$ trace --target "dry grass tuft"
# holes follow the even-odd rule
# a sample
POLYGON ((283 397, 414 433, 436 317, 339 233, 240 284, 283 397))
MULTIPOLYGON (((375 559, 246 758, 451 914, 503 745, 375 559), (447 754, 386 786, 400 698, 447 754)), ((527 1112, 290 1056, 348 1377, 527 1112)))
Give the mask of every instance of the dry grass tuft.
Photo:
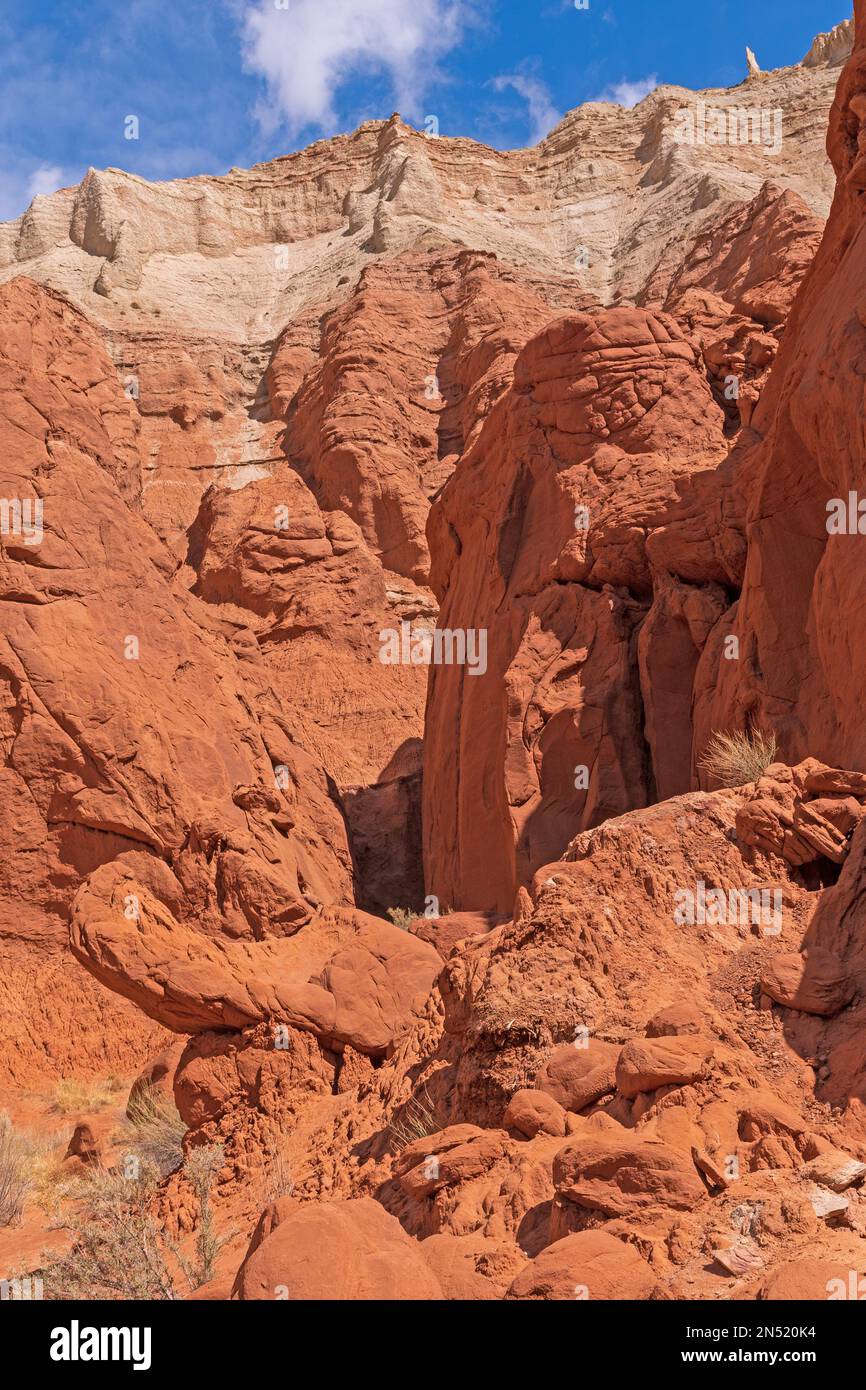
POLYGON ((417 1096, 412 1096, 388 1126, 388 1130, 394 1150, 398 1152, 419 1139, 428 1137, 443 1128, 443 1122, 438 1118, 435 1105, 430 1099, 426 1087, 422 1087, 417 1096))
POLYGON ((295 1187, 294 1175, 285 1149, 280 1149, 270 1157, 262 1179, 261 1192, 263 1205, 268 1205, 282 1197, 293 1195, 295 1187))
POLYGON ((14 1126, 8 1114, 4 1112, 0 1114, 0 1227, 20 1226, 25 1202, 35 1183, 35 1166, 36 1150, 31 1140, 14 1126))
POLYGON ((161 1095, 150 1087, 137 1090, 130 1102, 127 1113, 128 1127, 121 1132, 123 1141, 129 1138, 132 1151, 141 1161, 155 1169, 160 1177, 164 1177, 180 1168, 184 1161, 183 1141, 186 1134, 186 1126, 172 1100, 161 1095))
POLYGON ((92 1113, 117 1103, 121 1094, 126 1088, 127 1083, 112 1073, 107 1077, 81 1081, 69 1079, 59 1081, 52 1096, 50 1107, 52 1112, 63 1116, 79 1112, 92 1113))
POLYGON ((737 787, 756 781, 776 759, 777 744, 775 734, 758 730, 746 732, 723 733, 717 732, 712 735, 698 762, 699 767, 711 778, 724 787, 737 787))
POLYGON ((395 907, 387 909, 387 916, 394 925, 403 930, 407 930, 410 925, 416 918, 418 914, 407 908, 395 907))

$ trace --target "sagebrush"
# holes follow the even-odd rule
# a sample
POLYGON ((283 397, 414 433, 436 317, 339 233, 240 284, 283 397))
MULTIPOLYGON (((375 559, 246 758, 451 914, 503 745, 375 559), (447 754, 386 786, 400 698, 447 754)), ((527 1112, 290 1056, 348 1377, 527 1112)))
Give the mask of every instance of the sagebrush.
POLYGON ((193 1257, 187 1256, 155 1215, 160 1176, 154 1164, 137 1164, 131 1177, 124 1168, 94 1170, 68 1195, 77 1199, 72 1213, 64 1216, 61 1223, 73 1233, 72 1249, 59 1259, 48 1260, 44 1266, 44 1283, 51 1299, 102 1300, 180 1300, 213 1277, 216 1257, 233 1233, 220 1237, 215 1232, 211 1204, 212 1186, 225 1157, 221 1144, 192 1150, 183 1164, 197 1201, 196 1237, 193 1257))

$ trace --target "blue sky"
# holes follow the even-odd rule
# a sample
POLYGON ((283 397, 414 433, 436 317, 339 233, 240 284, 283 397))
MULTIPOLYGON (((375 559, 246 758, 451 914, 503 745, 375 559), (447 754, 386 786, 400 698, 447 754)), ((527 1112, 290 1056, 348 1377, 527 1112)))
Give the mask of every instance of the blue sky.
POLYGON ((766 69, 801 59, 814 35, 851 14, 846 0, 591 0, 584 11, 571 0, 42 0, 0 0, 0 219, 18 216, 34 194, 78 181, 88 166, 117 166, 154 179, 221 172, 270 158, 397 109, 415 125, 435 114, 442 135, 467 135, 504 149, 534 142, 568 110, 584 101, 601 98, 631 103, 659 81, 695 87, 731 85, 744 77, 746 43, 766 69), (124 138, 125 117, 138 116, 138 140, 124 138))

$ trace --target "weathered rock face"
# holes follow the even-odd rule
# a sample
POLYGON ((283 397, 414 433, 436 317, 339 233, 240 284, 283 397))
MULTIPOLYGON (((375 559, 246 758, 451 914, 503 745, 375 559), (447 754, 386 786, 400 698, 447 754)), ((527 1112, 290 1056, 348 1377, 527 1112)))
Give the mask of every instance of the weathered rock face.
POLYGON ((749 452, 747 498, 748 557, 740 597, 729 628, 739 639, 740 661, 718 663, 710 652, 696 682, 703 729, 741 726, 744 720, 776 729, 785 757, 813 756, 859 768, 866 762, 866 741, 860 709, 860 693, 866 673, 858 616, 863 603, 862 520, 858 508, 866 483, 859 380, 864 346, 862 315, 864 166, 861 132, 866 100, 866 51, 862 35, 839 83, 830 116, 828 150, 837 173, 837 186, 828 229, 793 312, 780 356, 752 421, 761 441, 749 452))
MULTIPOLYGON (((24 217, 0 229, 0 279, 25 273, 60 289, 100 328, 138 425, 138 455, 123 470, 141 513, 181 563, 177 578, 218 611, 218 625, 247 660, 251 631, 271 684, 292 691, 281 710, 297 742, 323 767, 343 805, 360 905, 380 912, 400 902, 420 908, 425 889, 421 845, 421 756, 425 671, 378 663, 379 633, 406 621, 428 629, 435 619, 425 527, 429 503, 471 448, 512 378, 516 353, 558 313, 583 311, 601 302, 670 303, 700 350, 699 367, 732 426, 736 412, 721 390, 731 370, 739 372, 752 400, 833 187, 822 145, 825 115, 847 38, 841 33, 816 50, 809 62, 704 98, 729 112, 756 100, 781 112, 785 140, 717 144, 677 139, 682 111, 696 111, 694 93, 662 87, 633 111, 597 103, 572 112, 538 149, 499 154, 464 140, 429 139, 394 118, 253 170, 155 185, 117 170, 90 171, 79 187, 36 199, 24 217), (292 520, 278 532, 273 510, 282 505, 292 520)), ((604 598, 584 596, 584 624, 618 629, 597 639, 602 707, 619 675, 631 690, 634 719, 640 721, 634 639, 643 596, 609 619, 604 598)), ((612 782, 634 781, 633 799, 618 785, 596 791, 599 815, 689 786, 688 738, 668 755, 659 746, 651 774, 623 748, 612 782)), ((668 627, 677 637, 642 658, 659 690, 671 665, 694 666, 724 595, 704 591, 668 627)), ((557 854, 568 837, 573 773, 562 772, 533 820, 542 859, 557 854)), ((657 708, 644 688, 648 729, 683 711, 691 686, 684 678, 657 708)), ((660 596, 652 629, 665 625, 668 592, 659 578, 660 596)), ((510 897, 497 884, 491 903, 510 897)))
MULTIPOLYGON (((177 1103, 189 1147, 223 1146, 214 1209, 245 1231, 234 1265, 198 1297, 352 1299, 774 1298, 814 1294, 837 1270, 861 1270, 866 1229, 866 925, 863 921, 865 757, 857 721, 858 535, 826 534, 826 498, 857 487, 859 147, 866 59, 857 47, 832 108, 830 148, 841 177, 829 230, 810 270, 833 180, 821 146, 826 109, 852 36, 845 26, 816 41, 805 63, 703 98, 726 109, 780 108, 781 145, 681 143, 673 133, 693 95, 663 87, 630 113, 604 104, 573 112, 537 150, 497 154, 464 141, 427 140, 395 118, 252 171, 155 187, 113 170, 41 200, 0 238, 0 411, 4 764, 0 808, 9 831, 0 865, 0 1059, 16 1083, 40 1069, 118 1067, 177 1103), (713 729, 772 725, 784 759, 741 788, 701 791, 697 759, 713 729), (395 629, 430 639, 435 625, 453 660, 381 659, 395 629)), ((162 1180, 159 1215, 181 1233, 194 1227, 189 1181, 180 1170, 162 1180)), ((69 1163, 98 1161, 104 1134, 80 1120, 69 1163)))
MULTIPOLYGON (((425 874, 430 891, 458 908, 507 911, 538 865, 559 857, 574 832, 655 798, 655 775, 644 733, 637 637, 654 589, 645 538, 665 517, 691 473, 724 454, 723 411, 714 401, 694 347, 669 316, 624 307, 586 316, 561 318, 528 344, 516 363, 514 386, 496 408, 434 507, 429 526, 442 629, 479 630, 486 640, 486 670, 443 665, 431 668, 425 735, 425 874)), ((661 658, 650 626, 642 642, 648 689, 658 689, 655 667, 672 656, 666 624, 658 634, 668 656, 661 658)), ((692 667, 709 626, 705 604, 683 628, 694 651, 692 667)), ((673 782, 675 752, 660 753, 660 781, 673 782)), ((655 743, 671 749, 667 717, 655 743)))
POLYGON ((363 269, 350 299, 328 316, 320 337, 318 359, 297 387, 299 365, 295 328, 289 329, 277 345, 268 374, 275 411, 286 416, 284 447, 326 511, 346 511, 387 569, 424 584, 430 574, 425 529, 430 502, 475 436, 499 395, 510 383, 514 360, 528 337, 547 323, 558 306, 579 308, 597 302, 575 279, 556 275, 547 280, 499 264, 493 255, 464 252, 446 255, 409 254, 363 269))
MULTIPOLYGON (((225 933, 210 938, 179 922, 165 900, 177 902, 182 891, 165 869, 153 887, 137 878, 135 867, 118 862, 96 869, 79 892, 73 907, 71 938, 73 952, 101 981, 127 997, 158 1022, 175 1031, 193 1034, 222 1029, 239 1030, 267 1020, 311 1032, 326 1045, 350 1046, 360 1053, 381 1055, 405 1029, 411 1016, 424 1005, 440 968, 440 957, 432 946, 390 924, 350 909, 323 910, 301 931, 285 905, 282 916, 266 916, 252 940, 225 940, 225 933)), ((254 877, 250 864, 241 864, 232 884, 241 899, 246 877, 254 877)), ((266 913, 269 886, 274 897, 277 885, 261 884, 261 906, 266 913)))
POLYGON ((356 291, 341 309, 326 317, 318 358, 298 346, 297 324, 289 327, 276 346, 267 374, 274 412, 287 418, 282 444, 287 460, 240 488, 211 487, 191 529, 187 558, 196 592, 231 621, 249 623, 274 681, 293 692, 285 710, 295 739, 323 762, 341 797, 352 843, 358 902, 379 912, 406 902, 419 909, 424 899, 420 837, 420 754, 427 669, 418 665, 381 663, 382 636, 406 623, 429 631, 436 619, 436 602, 426 583, 430 564, 423 532, 430 498, 450 474, 466 442, 477 434, 488 411, 509 382, 517 349, 560 301, 572 307, 590 299, 574 282, 534 284, 480 253, 405 256, 363 272, 356 291))
MULTIPOLYGON (((375 1070, 348 1045, 340 1067, 326 1040, 291 1024, 289 1049, 275 1052, 262 1025, 232 1035, 204 1033, 191 1042, 179 1066, 174 1090, 195 1142, 220 1139, 230 1172, 222 1200, 249 1209, 251 1155, 281 1153, 294 1172, 293 1207, 279 1218, 280 1239, 267 1210, 237 1279, 241 1297, 263 1297, 277 1270, 322 1280, 308 1231, 342 1229, 359 1197, 374 1197, 408 1234, 447 1298, 761 1297, 798 1260, 857 1261, 864 1227, 861 1192, 866 1136, 856 1098, 844 1114, 826 1103, 838 1079, 855 1094, 853 1043, 862 1036, 860 993, 846 989, 828 1023, 804 1011, 810 1002, 797 993, 773 1005, 761 992, 772 973, 783 976, 792 953, 805 962, 801 980, 820 991, 836 988, 821 925, 846 921, 851 888, 862 872, 863 827, 854 830, 838 884, 815 890, 801 882, 802 867, 738 841, 734 826, 753 793, 748 789, 691 794, 626 815, 577 837, 564 859, 539 873, 518 920, 466 941, 450 958, 425 1008, 375 1070), (818 1064, 831 1037, 830 1068, 818 1064)), ((837 931, 835 954, 862 990, 862 947, 844 947, 837 931)), ((825 768, 823 780, 841 785, 850 774, 825 768)), ((404 1286, 408 1297, 422 1275, 415 1264, 404 1286)))
MULTIPOLYGON (((0 353, 3 496, 21 501, 21 520, 4 518, 2 632, 5 697, 3 932, 12 974, 26 972, 28 953, 44 942, 39 969, 48 970, 67 933, 71 899, 82 879, 103 864, 130 855, 145 885, 169 880, 206 921, 224 923, 237 935, 265 933, 269 916, 297 927, 323 903, 352 901, 351 863, 342 817, 311 757, 294 744, 264 670, 249 652, 242 665, 205 606, 173 584, 174 560, 130 504, 137 497, 135 416, 90 325, 55 293, 21 279, 0 289, 4 330, 0 353), (279 790, 274 768, 285 769, 279 790)), ((64 1038, 63 1005, 57 1000, 57 1024, 42 1045, 65 1058, 75 1049, 64 1038)), ((93 1056, 108 1060, 116 1049, 110 1026, 93 1056)), ((132 1054, 140 1061, 153 1036, 146 1032, 132 1054)), ((13 1039, 27 1029, 9 1018, 13 1039)))

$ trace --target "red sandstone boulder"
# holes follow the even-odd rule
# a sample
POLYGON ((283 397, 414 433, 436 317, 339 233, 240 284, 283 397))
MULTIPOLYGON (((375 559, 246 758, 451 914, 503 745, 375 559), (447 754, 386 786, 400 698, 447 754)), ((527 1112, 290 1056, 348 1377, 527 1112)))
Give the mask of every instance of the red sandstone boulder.
POLYGON ((786 1007, 825 1017, 832 1017, 848 1005, 854 996, 855 987, 840 959, 832 952, 813 945, 803 953, 780 953, 771 957, 764 967, 761 976, 761 990, 777 1003, 786 1007))
POLYGON ((160 1103, 173 1101, 174 1077, 188 1040, 184 1037, 177 1040, 151 1060, 134 1081, 130 1089, 127 1105, 127 1117, 139 1108, 151 1102, 160 1103))
POLYGON ((520 1272, 511 1284, 506 1295, 509 1300, 614 1300, 643 1301, 651 1297, 656 1287, 656 1280, 650 1268, 634 1247, 601 1230, 588 1230, 564 1237, 546 1248, 520 1272))
POLYGON ((237 1297, 243 1300, 332 1301, 384 1300, 393 1301, 441 1300, 443 1296, 437 1280, 424 1259, 421 1246, 405 1234, 398 1222, 373 1200, 366 1198, 345 1202, 305 1203, 280 1221, 243 1262, 236 1280, 237 1297))
POLYGON ((63 1158, 78 1160, 83 1166, 99 1166, 103 1163, 104 1153, 103 1145, 96 1137, 90 1124, 83 1122, 76 1126, 63 1158))
POLYGON ((804 1301, 837 1301, 862 1300, 866 1294, 866 1276, 862 1262, 858 1264, 837 1260, 806 1257, 784 1264, 773 1272, 762 1285, 757 1295, 759 1299, 792 1303, 804 1301))
POLYGON ((475 1233, 460 1235, 442 1233, 431 1235, 421 1243, 420 1250, 438 1282, 446 1299, 464 1301, 490 1301, 502 1299, 516 1271, 523 1263, 524 1256, 518 1245, 475 1233))
POLYGON ((510 1100, 503 1117, 503 1127, 507 1129, 516 1129, 530 1139, 540 1132, 557 1136, 564 1136, 566 1132, 566 1111, 551 1096, 540 1090, 519 1090, 510 1100))
POLYGON ((590 1038, 586 1040, 579 1039, 573 1044, 562 1044, 555 1048, 538 1075, 536 1083, 539 1090, 545 1092, 567 1110, 578 1112, 616 1088, 615 1070, 619 1049, 614 1045, 598 1039, 590 1038))
POLYGON ((646 1208, 655 1207, 678 1210, 690 1210, 705 1197, 706 1191, 690 1158, 664 1144, 629 1135, 605 1134, 601 1136, 580 1136, 558 1151, 554 1160, 553 1175, 558 1194, 564 1200, 609 1216, 634 1216, 646 1208))
POLYGON ((382 1054, 423 1005, 442 963, 435 948, 386 922, 348 908, 321 913, 302 933, 250 942, 205 937, 192 926, 178 923, 169 909, 138 882, 134 873, 118 863, 98 869, 77 894, 70 937, 76 955, 102 980, 166 1026, 189 1034, 227 1027, 238 1029, 267 1019, 308 1030, 328 1042, 348 1045, 363 1053, 382 1054), (130 901, 136 903, 134 918, 127 915, 130 901))
POLYGON ((665 1086, 684 1085, 698 1080, 707 1073, 714 1044, 705 1039, 685 1036, 659 1038, 633 1039, 623 1047, 616 1065, 616 1085, 621 1094, 631 1099, 642 1092, 653 1091, 665 1086))
POLYGON ((651 1038, 690 1035, 699 1035, 704 1027, 704 1020, 699 1009, 692 1003, 685 1001, 679 1001, 656 1012, 646 1025, 646 1037, 651 1038))
POLYGON ((509 1140, 504 1131, 485 1131, 471 1125, 454 1125, 424 1139, 416 1140, 404 1149, 393 1167, 403 1192, 417 1199, 430 1195, 442 1187, 459 1185, 482 1174, 507 1152, 509 1140))

